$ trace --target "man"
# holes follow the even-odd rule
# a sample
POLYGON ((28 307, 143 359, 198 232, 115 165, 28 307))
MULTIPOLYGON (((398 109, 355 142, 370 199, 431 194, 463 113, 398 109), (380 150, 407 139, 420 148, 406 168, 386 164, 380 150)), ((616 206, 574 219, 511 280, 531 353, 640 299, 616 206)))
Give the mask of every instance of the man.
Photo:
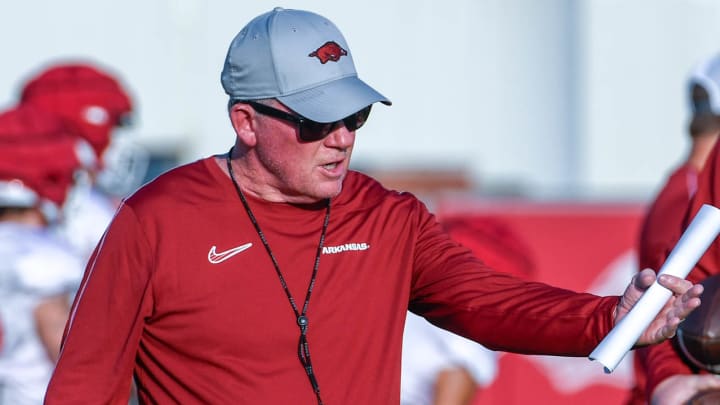
MULTIPOLYGON (((145 403, 390 404, 399 402, 401 346, 404 320, 407 309, 438 325, 496 350, 586 356, 655 279, 652 271, 642 272, 621 297, 598 297, 523 281, 490 269, 450 238, 420 201, 410 194, 388 191, 371 178, 348 169, 357 129, 365 123, 374 102, 391 103, 357 77, 349 45, 331 21, 310 12, 277 8, 252 20, 231 43, 221 78, 229 97, 229 118, 236 133, 235 146, 226 154, 209 157, 167 172, 125 200, 91 258, 71 313, 58 366, 48 389, 46 403, 125 403, 132 373, 135 377, 140 401, 145 403)), ((656 343, 673 335, 681 318, 698 306, 702 287, 677 278, 661 276, 659 281, 674 292, 674 297, 637 343, 656 343)))
POLYGON ((3 333, 7 337, 0 352, 0 403, 22 405, 41 404, 57 358, 72 296, 80 282, 83 266, 70 247, 61 241, 50 232, 49 225, 58 220, 59 213, 73 183, 74 175, 84 164, 91 163, 92 153, 87 145, 84 156, 78 155, 78 141, 61 121, 28 107, 21 107, 0 113, 0 317, 3 333))
MULTIPOLYGON (((660 266, 676 241, 679 239, 682 229, 705 202, 715 206, 720 205, 720 199, 717 194, 720 186, 717 182, 717 173, 720 168, 717 139, 720 134, 720 54, 703 61, 694 71, 689 82, 693 114, 690 130, 696 145, 686 166, 686 177, 676 182, 693 179, 686 194, 681 192, 675 199, 675 203, 671 203, 670 191, 666 191, 664 200, 667 206, 663 209, 662 202, 656 203, 654 212, 666 211, 667 215, 655 219, 657 232, 654 245, 645 244, 645 251, 650 252, 646 257, 646 264, 660 266), (658 226, 664 221, 667 227, 663 232, 658 226), (691 198, 691 202, 683 204, 684 198, 691 198), (698 171, 701 171, 697 177, 691 176, 698 171), (664 241, 657 235, 664 235, 664 241)), ((651 403, 658 405, 684 403, 696 392, 708 389, 720 389, 720 379, 715 376, 698 374, 682 361, 680 354, 667 342, 652 348, 643 349, 639 353, 641 377, 647 372, 646 394, 650 394, 651 403)), ((688 278, 696 282, 702 281, 706 277, 720 272, 720 258, 717 243, 713 243, 688 278)), ((679 185, 674 188, 683 190, 679 185)))
MULTIPOLYGON (((689 152, 685 160, 670 176, 648 209, 642 227, 639 240, 639 269, 649 268, 659 269, 681 235, 688 205, 697 188, 698 174, 702 169, 720 134, 720 122, 712 111, 710 95, 720 95, 720 55, 716 55, 699 63, 691 72, 687 86, 692 115, 688 130, 691 141, 689 152)), ((633 360, 635 370, 636 384, 627 404, 646 404, 647 396, 645 390, 646 378, 644 365, 647 349, 642 349, 635 352, 633 360)))
POLYGON ((688 96, 692 111, 692 116, 688 130, 691 142, 689 152, 685 160, 671 175, 649 208, 641 231, 639 249, 640 268, 659 268, 672 248, 680 237, 682 230, 682 223, 690 200, 697 188, 697 176, 702 169, 720 134, 720 124, 710 105, 711 96, 720 98, 720 54, 702 62, 692 71, 688 83, 688 96))
POLYGON ((97 64, 84 61, 63 61, 50 64, 26 80, 21 89, 20 105, 29 105, 65 120, 72 129, 92 146, 98 164, 81 183, 66 206, 65 218, 59 231, 87 260, 112 218, 117 207, 117 200, 138 186, 147 168, 147 156, 143 150, 115 136, 119 129, 130 127, 134 110, 129 91, 117 76, 108 69, 97 64))

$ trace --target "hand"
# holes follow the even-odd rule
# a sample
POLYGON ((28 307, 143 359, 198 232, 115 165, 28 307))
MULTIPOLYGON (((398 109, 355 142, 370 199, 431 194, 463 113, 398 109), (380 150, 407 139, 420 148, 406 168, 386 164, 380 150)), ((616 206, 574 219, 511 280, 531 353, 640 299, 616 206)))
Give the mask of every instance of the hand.
MULTIPOLYGON (((676 277, 664 274, 659 277, 658 283, 672 291, 673 295, 637 341, 635 346, 640 346, 658 343, 666 339, 673 337, 681 321, 687 317, 689 313, 700 305, 700 296, 703 290, 702 285, 698 284, 694 285, 689 281, 676 277)), ((650 269, 645 269, 634 276, 632 281, 625 291, 616 309, 615 318, 616 324, 626 315, 655 280, 655 272, 650 269)))
POLYGON ((674 375, 662 381, 653 392, 651 398, 651 405, 670 405, 685 404, 688 400, 701 391, 720 389, 720 376, 711 374, 703 375, 674 375))

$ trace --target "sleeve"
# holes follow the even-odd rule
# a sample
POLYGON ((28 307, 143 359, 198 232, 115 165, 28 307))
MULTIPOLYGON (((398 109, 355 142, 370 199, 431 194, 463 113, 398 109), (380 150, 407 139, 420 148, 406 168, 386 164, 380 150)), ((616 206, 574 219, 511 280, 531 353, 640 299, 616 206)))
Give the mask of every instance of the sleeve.
POLYGON ((133 210, 127 205, 123 205, 90 259, 74 302, 65 332, 60 355, 56 368, 48 387, 45 404, 49 405, 72 404, 127 404, 130 393, 133 364, 145 320, 151 314, 153 305, 151 277, 152 261, 151 247, 133 210))
POLYGON ((587 356, 612 327, 618 297, 598 297, 590 294, 574 292, 535 282, 530 282, 493 270, 474 257, 470 251, 450 238, 430 213, 422 205, 417 211, 418 227, 414 250, 414 259, 409 310, 424 317, 436 325, 478 342, 491 349, 528 354, 541 354, 571 356, 587 356))
POLYGON ((669 251, 679 239, 682 233, 684 220, 695 188, 690 184, 697 184, 697 172, 688 165, 683 165, 673 172, 646 212, 641 229, 638 244, 640 269, 650 268, 657 271, 665 260, 669 251))
MULTIPOLYGON (((671 343, 667 341, 644 349, 643 361, 647 372, 647 392, 649 396, 661 382, 672 375, 683 374, 691 374, 693 370, 685 364, 680 355, 671 343)), ((720 206, 720 143, 717 143, 712 152, 698 178, 698 187, 686 215, 685 222, 685 227, 704 204, 709 204, 715 206, 720 206)), ((696 283, 711 275, 720 274, 720 243, 714 241, 688 276, 689 281, 696 283)))

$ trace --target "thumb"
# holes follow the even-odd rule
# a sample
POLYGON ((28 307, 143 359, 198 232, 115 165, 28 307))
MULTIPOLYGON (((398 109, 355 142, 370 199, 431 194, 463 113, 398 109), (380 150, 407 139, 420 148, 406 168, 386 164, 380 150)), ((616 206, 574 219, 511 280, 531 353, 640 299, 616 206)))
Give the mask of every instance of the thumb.
POLYGON ((633 280, 636 287, 641 290, 645 290, 652 285, 656 278, 656 274, 655 271, 649 268, 646 268, 636 274, 634 280, 633 280))

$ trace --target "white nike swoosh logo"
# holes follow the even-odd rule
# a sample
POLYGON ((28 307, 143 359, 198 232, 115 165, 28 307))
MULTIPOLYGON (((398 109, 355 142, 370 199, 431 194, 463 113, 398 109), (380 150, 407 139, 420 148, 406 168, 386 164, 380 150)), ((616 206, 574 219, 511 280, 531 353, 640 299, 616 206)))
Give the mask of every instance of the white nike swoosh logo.
POLYGON ((235 255, 244 251, 251 247, 252 247, 252 243, 248 243, 219 253, 216 252, 216 246, 212 246, 208 254, 208 261, 213 264, 217 264, 222 262, 234 256, 235 255))

